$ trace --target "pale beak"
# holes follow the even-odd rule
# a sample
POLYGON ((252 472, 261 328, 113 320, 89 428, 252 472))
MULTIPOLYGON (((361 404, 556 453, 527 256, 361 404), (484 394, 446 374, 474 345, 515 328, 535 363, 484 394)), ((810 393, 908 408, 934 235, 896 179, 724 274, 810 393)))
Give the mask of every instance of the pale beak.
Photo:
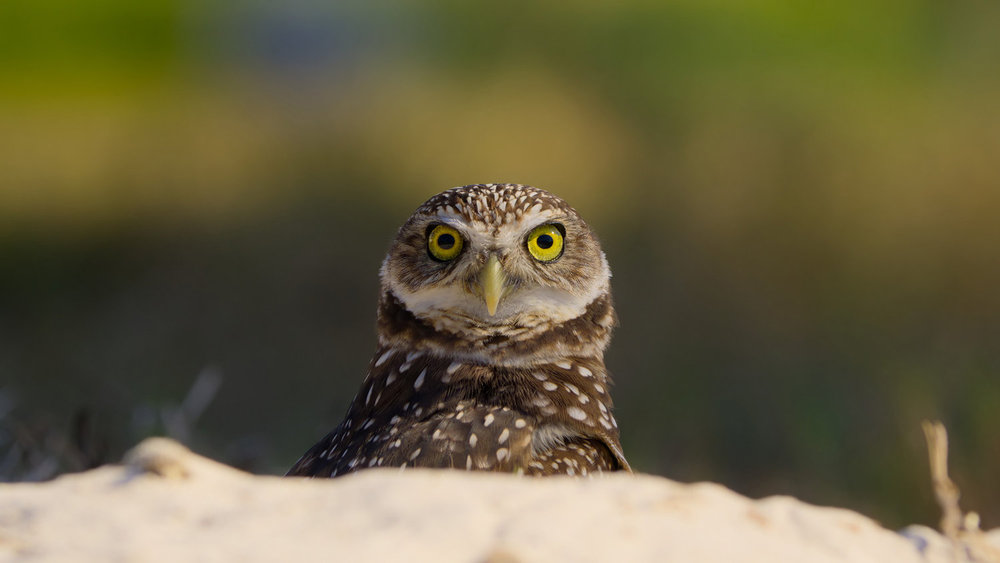
POLYGON ((488 312, 490 316, 495 315, 498 305, 503 293, 505 277, 499 261, 495 255, 491 255, 489 259, 480 274, 480 282, 488 312))

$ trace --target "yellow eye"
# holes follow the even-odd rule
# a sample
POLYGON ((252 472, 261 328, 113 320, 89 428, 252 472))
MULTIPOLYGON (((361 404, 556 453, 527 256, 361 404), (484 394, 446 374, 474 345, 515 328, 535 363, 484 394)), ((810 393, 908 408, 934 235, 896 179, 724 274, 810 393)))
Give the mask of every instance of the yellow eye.
POLYGON ((562 231, 555 224, 547 224, 537 227, 532 230, 527 239, 527 247, 531 255, 536 259, 543 262, 548 262, 556 259, 562 254, 564 243, 562 231))
POLYGON ((463 239, 459 232, 455 229, 446 225, 437 225, 429 232, 427 244, 428 246, 428 251, 433 258, 440 261, 449 261, 457 257, 463 248, 463 239))

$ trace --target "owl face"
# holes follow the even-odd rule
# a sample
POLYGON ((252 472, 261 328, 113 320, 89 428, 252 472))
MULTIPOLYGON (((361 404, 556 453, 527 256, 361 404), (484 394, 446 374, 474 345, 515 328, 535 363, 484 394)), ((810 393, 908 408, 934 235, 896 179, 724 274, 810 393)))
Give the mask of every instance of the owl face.
POLYGON ((471 329, 479 336, 483 329, 499 331, 558 324, 582 315, 589 303, 609 291, 609 267, 592 230, 567 203, 546 191, 526 186, 489 184, 455 188, 434 196, 420 207, 401 229, 382 267, 382 283, 413 315, 439 329, 459 334, 471 329))

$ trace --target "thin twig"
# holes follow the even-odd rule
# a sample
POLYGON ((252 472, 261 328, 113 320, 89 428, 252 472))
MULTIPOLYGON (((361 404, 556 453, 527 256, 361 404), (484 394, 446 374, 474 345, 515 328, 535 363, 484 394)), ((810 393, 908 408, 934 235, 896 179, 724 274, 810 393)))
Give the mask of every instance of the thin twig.
POLYGON ((940 529, 947 537, 955 540, 959 540, 959 533, 963 527, 963 514, 958 503, 960 492, 957 486, 950 478, 948 474, 948 441, 947 432, 943 424, 939 421, 923 421, 922 426, 928 447, 931 477, 935 495, 942 512, 940 523, 940 529))
POLYGON ((988 542, 984 534, 979 528, 979 516, 976 512, 963 513, 959 506, 960 490, 948 475, 948 439, 946 429, 940 421, 923 421, 922 426, 928 447, 931 476, 935 495, 942 512, 940 527, 943 534, 955 543, 957 549, 962 549, 970 561, 985 561, 1000 562, 1000 551, 988 542))

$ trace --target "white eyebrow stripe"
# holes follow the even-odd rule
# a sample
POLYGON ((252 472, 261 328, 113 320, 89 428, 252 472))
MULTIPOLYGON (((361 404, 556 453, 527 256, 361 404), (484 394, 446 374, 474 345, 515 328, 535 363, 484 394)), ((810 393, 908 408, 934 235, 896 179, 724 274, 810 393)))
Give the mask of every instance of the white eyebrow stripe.
POLYGON ((428 224, 441 223, 456 229, 464 234, 468 234, 474 231, 476 225, 469 222, 466 217, 460 214, 452 213, 445 209, 441 209, 434 214, 428 224))

